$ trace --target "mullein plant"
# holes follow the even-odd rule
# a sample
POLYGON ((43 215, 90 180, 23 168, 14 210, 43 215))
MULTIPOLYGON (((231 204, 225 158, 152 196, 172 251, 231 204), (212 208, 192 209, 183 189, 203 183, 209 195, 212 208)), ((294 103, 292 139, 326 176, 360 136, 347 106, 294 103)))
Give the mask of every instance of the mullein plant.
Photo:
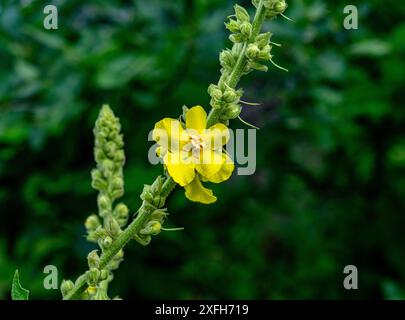
MULTIPOLYGON (((209 204, 217 200, 213 192, 203 186, 205 182, 219 183, 229 179, 234 169, 234 162, 222 149, 229 139, 228 125, 230 120, 240 118, 242 104, 249 104, 242 101, 243 90, 237 87, 241 77, 255 70, 268 71, 266 63, 271 62, 278 67, 273 61, 272 50, 271 32, 261 33, 261 29, 264 22, 284 15, 287 5, 284 0, 253 0, 255 15, 251 17, 246 9, 239 5, 234 5, 235 13, 229 16, 225 26, 231 33, 229 39, 233 44, 231 49, 226 49, 220 53, 221 75, 218 83, 209 85, 208 92, 211 98, 211 109, 208 115, 200 105, 191 108, 183 107, 183 112, 179 119, 165 118, 155 124, 152 136, 158 145, 157 154, 162 160, 166 174, 157 177, 151 185, 145 185, 140 196, 142 203, 131 223, 127 224, 131 212, 124 203, 118 201, 124 194, 124 184, 123 167, 125 163, 124 144, 120 122, 108 105, 103 106, 96 121, 94 132, 95 140, 94 155, 97 166, 91 171, 92 187, 98 191, 97 203, 98 207, 98 214, 92 214, 86 220, 87 240, 98 244, 99 249, 91 251, 87 256, 88 270, 74 281, 64 280, 61 285, 63 300, 81 299, 100 300, 109 300, 108 287, 113 278, 113 274, 123 260, 125 245, 133 239, 144 246, 148 245, 153 237, 166 230, 163 226, 168 215, 165 205, 167 198, 177 185, 184 188, 186 197, 192 201, 209 204), (203 161, 194 154, 207 156, 211 161, 203 161), (220 142, 212 144, 212 140, 220 142)), ((19 285, 17 276, 17 290, 19 285)))

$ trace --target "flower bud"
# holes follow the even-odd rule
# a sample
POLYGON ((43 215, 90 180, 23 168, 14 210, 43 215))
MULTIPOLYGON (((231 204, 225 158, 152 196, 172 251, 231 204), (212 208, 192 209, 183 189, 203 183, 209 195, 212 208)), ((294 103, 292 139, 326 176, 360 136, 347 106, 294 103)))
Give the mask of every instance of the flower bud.
POLYGON ((241 111, 241 107, 237 104, 233 104, 229 106, 228 106, 223 115, 224 120, 234 119, 238 117, 241 111))
POLYGON ((225 102, 229 103, 233 102, 238 99, 238 96, 235 90, 227 89, 224 94, 223 98, 225 101, 225 102))
POLYGON ((125 154, 123 150, 119 150, 115 152, 114 157, 114 162, 117 167, 123 167, 123 166, 125 163, 126 157, 125 159, 125 154))
POLYGON ((97 200, 98 206, 100 211, 110 211, 111 209, 111 201, 107 195, 101 193, 100 195, 99 193, 97 200))
POLYGON ((249 65, 250 68, 255 70, 267 72, 268 71, 268 67, 259 63, 254 62, 250 62, 249 65))
POLYGON ((222 99, 222 95, 223 95, 221 90, 216 86, 215 87, 211 87, 213 88, 209 91, 209 93, 211 96, 213 98, 219 101, 222 99))
POLYGON ((60 288, 63 296, 66 296, 74 287, 74 283, 70 280, 63 280, 60 288))
POLYGON ((129 217, 128 216, 129 210, 127 206, 123 203, 118 203, 120 204, 117 204, 114 210, 114 213, 117 218, 121 218, 121 219, 129 217))
POLYGON ((97 215, 93 214, 87 218, 85 222, 85 226, 88 232, 96 230, 100 225, 100 221, 97 215))
POLYGON ((151 186, 145 184, 142 192, 140 196, 141 199, 147 202, 151 203, 153 200, 153 193, 151 191, 151 186))
POLYGON ((151 215, 151 220, 163 221, 163 219, 167 217, 169 215, 167 211, 166 210, 168 209, 156 209, 158 210, 154 210, 151 215))
POLYGON ((260 52, 258 56, 258 58, 262 60, 269 61, 272 59, 272 54, 271 56, 270 52, 268 52, 264 50, 260 52))
POLYGON ((239 24, 236 20, 230 19, 228 23, 225 23, 225 25, 226 29, 227 29, 233 33, 239 32, 240 28, 239 30, 239 24))
POLYGON ((251 36, 252 30, 252 25, 248 22, 243 22, 240 27, 241 33, 247 38, 249 38, 251 36))
POLYGON ((127 206, 125 204, 121 203, 115 207, 114 214, 115 218, 116 216, 117 221, 121 227, 125 226, 127 223, 129 214, 129 210, 127 206))
POLYGON ((223 104, 222 101, 218 101, 218 100, 212 98, 211 100, 210 98, 210 106, 211 104, 212 108, 217 109, 221 109, 223 104))
POLYGON ((101 242, 101 246, 106 249, 110 247, 111 246, 113 241, 111 237, 110 236, 106 236, 101 242))
POLYGON ((92 183, 92 187, 97 190, 105 190, 107 187, 107 183, 103 177, 101 173, 98 169, 95 169, 91 171, 92 183))
POLYGON ((94 153, 95 160, 98 162, 101 162, 105 160, 106 158, 106 156, 104 152, 101 148, 95 148, 94 153))
POLYGON ((123 189, 124 185, 124 182, 122 176, 118 176, 114 177, 114 178, 111 183, 112 189, 117 190, 123 189))
POLYGON ((267 45, 269 44, 272 34, 270 32, 266 32, 261 34, 256 37, 255 41, 260 49, 262 49, 267 45))
POLYGON ((117 199, 123 196, 124 194, 124 189, 122 188, 120 189, 114 189, 111 193, 112 200, 113 199, 117 199))
POLYGON ((243 22, 247 21, 248 22, 250 21, 250 17, 246 9, 241 6, 236 4, 234 7, 236 16, 239 21, 243 22))
POLYGON ((113 141, 109 141, 105 146, 105 151, 107 155, 109 158, 113 158, 115 153, 117 149, 116 145, 113 141))
POLYGON ((230 41, 232 41, 234 43, 240 43, 244 42, 246 38, 245 37, 244 35, 240 34, 233 34, 229 36, 230 41))
POLYGON ((119 260, 123 259, 124 255, 124 251, 121 249, 120 249, 117 254, 116 254, 114 258, 115 260, 119 260))
POLYGON ((98 250, 93 250, 88 254, 87 259, 89 268, 98 268, 100 263, 100 258, 98 254, 97 253, 98 250))
POLYGON ((248 45, 246 53, 247 57, 251 59, 256 59, 258 56, 260 52, 260 50, 256 43, 252 43, 248 45))
MULTIPOLYGON (((236 61, 231 51, 227 49, 228 50, 223 50, 220 54, 220 62, 221 66, 227 69, 232 69, 234 66, 236 62, 236 61)), ((209 94, 214 98, 216 98, 211 93, 209 94)), ((217 99, 220 100, 220 99, 221 98, 217 99)))
POLYGON ((120 227, 118 223, 115 218, 110 215, 109 215, 105 218, 104 223, 105 221, 104 226, 109 235, 113 238, 117 237, 121 231, 120 227))
POLYGON ((96 268, 91 268, 87 273, 87 278, 88 282, 90 285, 97 284, 99 280, 100 276, 100 270, 96 268))
POLYGON ((107 279, 109 275, 109 271, 105 269, 102 269, 100 272, 100 280, 105 280, 107 279))
POLYGON ((113 161, 107 159, 103 161, 102 160, 101 166, 103 173, 105 177, 110 177, 112 175, 114 167, 114 165, 113 161))
POLYGON ((274 6, 274 10, 278 13, 282 13, 286 10, 288 5, 287 4, 284 0, 280 0, 276 2, 274 6))
POLYGON ((141 234, 146 235, 156 235, 160 233, 161 231, 162 226, 160 222, 155 220, 151 220, 153 221, 148 222, 145 228, 140 231, 141 234))

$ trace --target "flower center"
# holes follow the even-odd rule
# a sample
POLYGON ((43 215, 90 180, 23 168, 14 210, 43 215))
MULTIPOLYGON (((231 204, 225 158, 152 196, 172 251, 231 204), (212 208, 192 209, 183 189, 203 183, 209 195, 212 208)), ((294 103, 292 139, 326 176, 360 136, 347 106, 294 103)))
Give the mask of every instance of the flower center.
POLYGON ((198 134, 194 135, 190 134, 189 137, 190 139, 188 143, 184 146, 184 150, 189 152, 191 151, 193 157, 199 159, 200 155, 200 151, 204 148, 204 139, 202 135, 198 134))
POLYGON ((192 149, 196 149, 199 150, 203 148, 204 142, 203 137, 200 135, 192 135, 190 136, 190 140, 192 148, 192 149))

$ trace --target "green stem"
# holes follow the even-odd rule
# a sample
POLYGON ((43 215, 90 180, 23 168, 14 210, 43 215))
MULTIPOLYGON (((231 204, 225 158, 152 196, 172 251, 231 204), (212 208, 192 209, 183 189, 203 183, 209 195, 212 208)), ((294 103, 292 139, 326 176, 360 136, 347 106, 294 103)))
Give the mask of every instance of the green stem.
MULTIPOLYGON (((153 213, 154 209, 151 207, 144 201, 139 209, 136 217, 128 226, 113 242, 110 247, 103 252, 100 258, 100 264, 99 269, 105 268, 108 264, 121 249, 143 228, 144 224, 148 221, 149 215, 153 213)), ((86 276, 82 274, 77 280, 74 287, 63 299, 66 300, 79 299, 81 294, 86 288, 87 285, 86 280, 86 276)), ((176 185, 173 179, 170 177, 166 179, 166 180, 162 187, 161 195, 165 198, 169 195, 176 185)))
MULTIPOLYGON (((145 202, 143 202, 136 217, 120 235, 115 239, 110 248, 104 251, 100 258, 100 269, 106 267, 116 254, 132 239, 137 235, 148 219, 149 215, 153 212, 152 208, 147 206, 145 202)), ((231 73, 227 79, 227 85, 230 87, 235 88, 240 80, 247 63, 246 51, 247 45, 256 38, 260 31, 265 18, 265 14, 264 10, 263 1, 261 1, 258 7, 252 24, 253 28, 251 37, 248 42, 244 43, 243 48, 231 73)), ((63 299, 66 300, 79 299, 81 295, 87 287, 86 277, 83 273, 77 280, 74 287, 63 299)), ((161 190, 161 196, 166 199, 176 186, 175 181, 169 176, 164 183, 161 190)), ((218 109, 212 109, 207 119, 207 128, 218 122, 220 114, 218 109)), ((225 81, 223 76, 219 81, 225 81)))

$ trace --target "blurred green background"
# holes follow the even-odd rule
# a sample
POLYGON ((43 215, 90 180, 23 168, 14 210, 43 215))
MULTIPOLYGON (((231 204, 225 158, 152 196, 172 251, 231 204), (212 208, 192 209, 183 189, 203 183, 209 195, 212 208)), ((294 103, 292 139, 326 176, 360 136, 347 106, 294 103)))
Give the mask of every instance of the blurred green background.
MULTIPOLYGON (((133 298, 358 299, 405 299, 405 135, 405 75, 405 2, 393 0, 349 1, 359 9, 359 30, 343 29, 343 5, 324 0, 292 0, 286 13, 297 22, 278 19, 265 26, 275 34, 273 41, 283 43, 283 48, 273 48, 274 60, 289 69, 289 74, 272 67, 268 73, 255 73, 243 78, 244 100, 264 103, 262 107, 244 110, 242 117, 262 128, 257 133, 257 172, 251 176, 233 176, 232 180, 213 188, 219 200, 211 207, 188 202, 179 188, 169 200, 170 217, 167 226, 185 226, 184 232, 161 233, 146 249, 134 242, 127 246, 125 261, 117 272, 110 293, 128 299, 133 298), (356 265, 359 272, 359 290, 346 291, 343 287, 343 267, 350 264, 356 265)), ((219 77, 218 52, 229 44, 223 21, 232 11, 233 1, 213 0, 52 1, 59 8, 59 30, 48 31, 43 28, 43 8, 49 1, 1 0, 0 9, 0 299, 8 299, 13 272, 18 266, 23 286, 31 290, 31 297, 41 299, 60 298, 58 290, 45 290, 42 286, 44 265, 53 264, 59 268, 59 280, 76 277, 86 269, 86 253, 94 247, 84 239, 84 219, 96 209, 96 192, 91 189, 89 172, 94 165, 92 128, 101 104, 109 103, 122 121, 127 153, 125 201, 134 212, 140 203, 139 195, 144 183, 151 183, 162 167, 148 164, 147 152, 152 143, 147 141, 147 133, 163 117, 178 117, 183 104, 190 106, 201 104, 209 109, 207 87, 219 77)), ((233 128, 246 128, 241 122, 233 121, 233 128)), ((239 1, 245 5, 251 9, 250 1, 239 1)))

